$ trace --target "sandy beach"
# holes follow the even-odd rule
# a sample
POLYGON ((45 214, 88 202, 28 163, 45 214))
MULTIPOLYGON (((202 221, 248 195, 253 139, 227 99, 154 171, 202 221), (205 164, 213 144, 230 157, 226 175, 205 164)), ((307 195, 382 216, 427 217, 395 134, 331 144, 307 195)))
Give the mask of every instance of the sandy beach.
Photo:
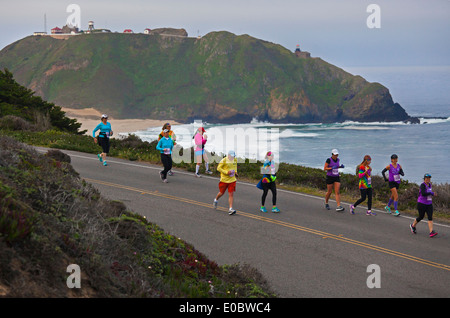
MULTIPOLYGON (((151 127, 161 127, 168 122, 174 125, 180 124, 171 120, 138 119, 115 119, 109 116, 108 120, 111 124, 112 130, 114 133, 114 137, 118 137, 120 133, 131 133, 142 130, 146 130, 151 127)), ((82 124, 80 130, 87 130, 86 134, 91 135, 94 128, 99 124, 102 113, 93 108, 77 109, 66 108, 62 107, 62 111, 64 111, 67 117, 77 119, 78 122, 82 124)))

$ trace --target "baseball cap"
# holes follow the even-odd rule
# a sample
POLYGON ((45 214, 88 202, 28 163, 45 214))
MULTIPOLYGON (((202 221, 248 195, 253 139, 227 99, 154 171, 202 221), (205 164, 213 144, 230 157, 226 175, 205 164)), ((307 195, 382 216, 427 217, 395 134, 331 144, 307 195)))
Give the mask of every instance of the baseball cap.
POLYGON ((101 118, 104 119, 102 118, 107 118, 109 117, 105 114, 102 114, 101 118))
POLYGON ((431 175, 428 173, 424 175, 424 178, 431 178, 431 175))
POLYGON ((228 153, 228 155, 229 155, 233 157, 237 156, 235 155, 235 151, 234 150, 230 150, 228 153))
POLYGON ((332 152, 333 155, 338 155, 339 153, 337 149, 333 149, 332 152))
POLYGON ((164 129, 163 132, 165 133, 170 131, 168 129, 164 129))

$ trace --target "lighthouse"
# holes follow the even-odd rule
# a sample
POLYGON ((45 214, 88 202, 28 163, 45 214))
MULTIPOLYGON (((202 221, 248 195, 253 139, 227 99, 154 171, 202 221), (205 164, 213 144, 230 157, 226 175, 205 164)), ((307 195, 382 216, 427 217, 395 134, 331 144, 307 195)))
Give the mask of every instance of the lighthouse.
POLYGON ((89 33, 93 31, 94 29, 94 23, 93 21, 89 21, 88 24, 88 31, 89 33))
POLYGON ((295 53, 297 57, 299 57, 301 52, 300 47, 300 46, 298 43, 296 46, 295 53))
POLYGON ((294 52, 296 56, 296 57, 301 58, 309 58, 311 57, 309 52, 303 51, 303 53, 300 49, 300 45, 298 43, 296 46, 295 52, 294 52))

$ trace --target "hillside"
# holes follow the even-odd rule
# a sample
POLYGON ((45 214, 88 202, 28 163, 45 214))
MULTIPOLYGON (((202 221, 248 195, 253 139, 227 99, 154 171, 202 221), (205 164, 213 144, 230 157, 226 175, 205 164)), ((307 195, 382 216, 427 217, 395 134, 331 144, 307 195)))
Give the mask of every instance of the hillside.
POLYGON ((245 35, 239 36, 223 31, 210 33, 201 38, 173 37, 139 34, 90 34, 73 36, 66 40, 55 39, 51 37, 27 37, 8 46, 0 52, 0 68, 7 68, 13 73, 16 80, 50 102, 66 107, 77 108, 93 107, 118 118, 171 118, 179 122, 191 122, 194 118, 210 122, 233 123, 248 122, 253 118, 275 122, 332 122, 348 120, 363 121, 393 121, 412 120, 401 106, 393 101, 388 89, 378 83, 370 83, 359 76, 355 76, 318 58, 299 57, 282 46, 245 35))

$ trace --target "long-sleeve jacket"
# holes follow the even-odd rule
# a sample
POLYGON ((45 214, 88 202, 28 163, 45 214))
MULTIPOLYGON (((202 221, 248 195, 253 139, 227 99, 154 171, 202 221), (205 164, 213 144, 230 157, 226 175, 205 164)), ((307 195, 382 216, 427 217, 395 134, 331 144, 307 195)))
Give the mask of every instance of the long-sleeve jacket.
POLYGON ((160 153, 165 153, 164 149, 168 149, 171 150, 167 153, 165 154, 171 154, 174 145, 174 141, 170 138, 168 138, 164 137, 160 139, 156 147, 156 149, 160 151, 160 153))

